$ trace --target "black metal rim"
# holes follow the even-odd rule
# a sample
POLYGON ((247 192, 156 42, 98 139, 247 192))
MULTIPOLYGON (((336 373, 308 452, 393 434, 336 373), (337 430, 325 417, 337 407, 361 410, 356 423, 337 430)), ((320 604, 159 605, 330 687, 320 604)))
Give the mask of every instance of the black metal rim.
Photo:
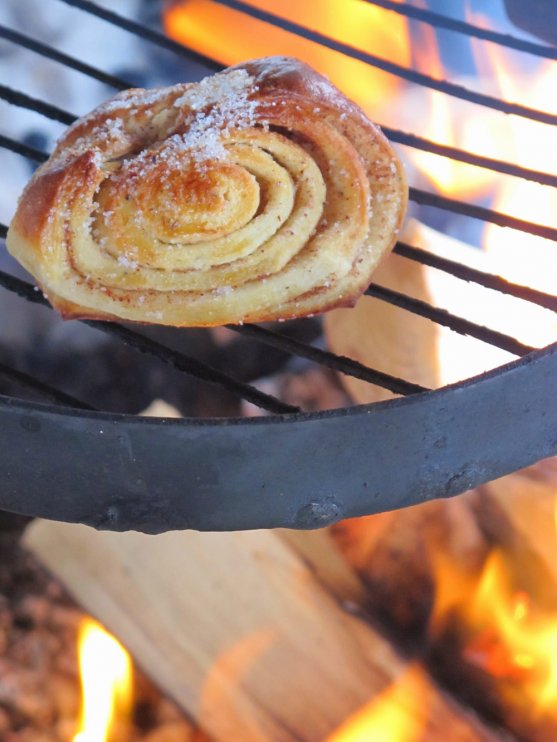
POLYGON ((22 514, 81 523, 112 530, 136 530, 152 533, 175 529, 230 530, 277 527, 318 528, 343 518, 384 511, 458 493, 557 453, 557 343, 488 373, 442 389, 380 403, 318 413, 286 415, 252 419, 157 419, 59 408, 0 397, 2 441, 0 459, 5 480, 0 493, 0 508, 22 514))

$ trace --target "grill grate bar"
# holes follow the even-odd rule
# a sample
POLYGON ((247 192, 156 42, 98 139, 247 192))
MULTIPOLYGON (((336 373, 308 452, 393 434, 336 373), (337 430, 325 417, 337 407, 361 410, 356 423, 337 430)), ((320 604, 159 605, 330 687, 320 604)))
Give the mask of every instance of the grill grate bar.
MULTIPOLYGON (((419 204, 427 205, 444 210, 489 222, 506 227, 552 240, 557 242, 557 229, 548 226, 522 220, 494 210, 449 198, 413 187, 409 187, 409 198, 419 204)), ((75 115, 0 84, 0 98, 15 105, 33 110, 46 116, 70 125, 77 119, 75 115)))
MULTIPOLYGON (((316 32, 251 6, 240 0, 212 0, 289 31, 422 85, 506 112, 549 123, 557 123, 557 116, 479 94, 448 82, 437 80, 378 58, 316 32)), ((174 351, 122 325, 100 322, 86 322, 92 326, 119 337, 130 346, 153 355, 183 371, 209 382, 219 384, 262 407, 273 412, 294 412, 298 410, 185 355, 174 351), (258 395, 259 401, 250 398, 249 393, 258 395)), ((402 394, 422 392, 425 388, 366 367, 349 358, 330 353, 256 325, 230 326, 237 333, 402 394)), ((372 284, 366 293, 448 327, 457 332, 474 337, 516 355, 524 355, 536 349, 511 337, 394 291, 372 284)), ((541 292, 513 284, 497 276, 484 273, 404 243, 398 243, 395 250, 399 255, 445 271, 462 279, 474 281, 484 286, 528 300, 555 311, 557 299, 541 292)), ((389 127, 381 127, 392 141, 518 177, 522 177, 553 187, 557 186, 557 177, 436 143, 389 127)), ((485 208, 465 203, 411 187, 410 198, 417 202, 557 241, 557 229, 525 221, 485 208)), ((213 69, 222 69, 222 65, 167 38, 161 34, 85 0, 61 0, 186 57, 195 58, 213 69)), ((128 82, 104 72, 19 33, 0 25, 0 36, 79 71, 120 90, 130 86, 128 82)), ((76 117, 68 112, 0 84, 0 97, 15 105, 25 107, 66 124, 72 124, 76 117)), ((33 286, 1 272, 0 284, 32 301, 49 305, 33 286)), ((0 134, 0 145, 29 158, 44 162, 47 154, 0 134)), ((397 5, 389 0, 377 0, 376 5, 397 5)), ((6 227, 0 224, 0 237, 6 235, 6 227)))
POLYGON ((28 158, 34 161, 41 163, 45 162, 49 156, 47 153, 8 137, 0 134, 0 147, 4 148, 28 158))
POLYGON ((463 335, 469 335, 477 339, 506 351, 514 355, 523 356, 538 349, 532 346, 526 345, 507 335, 454 315, 444 309, 434 307, 422 301, 376 284, 371 284, 366 291, 366 295, 382 300, 431 320, 463 335))
POLYGON ((104 72, 75 58, 60 52, 55 49, 32 38, 0 24, 0 37, 62 64, 110 86, 121 90, 132 87, 132 84, 110 74, 104 72))
MULTIPOLYGON (((536 348, 524 344, 505 334, 454 315, 446 310, 432 306, 424 302, 372 283, 365 294, 382 300, 424 317, 464 335, 468 335, 518 356, 532 352, 536 348)), ((93 326, 120 337, 126 342, 134 347, 149 352, 167 362, 204 380, 225 385, 236 385, 232 391, 238 392, 242 387, 241 395, 248 399, 248 394, 262 394, 250 386, 236 381, 218 371, 191 358, 175 352, 143 336, 115 323, 94 322, 86 321, 93 326)), ((0 285, 33 302, 48 305, 47 301, 32 285, 0 271, 0 285)), ((308 345, 303 348, 305 354, 312 353, 312 359, 319 363, 326 361, 325 365, 336 363, 328 354, 324 357, 313 347, 308 345)), ((294 347, 295 341, 274 333, 273 343, 281 342, 283 348, 294 347)), ((343 367, 342 372, 353 375, 362 374, 362 366, 358 364, 351 368, 341 360, 343 367)), ((251 331, 252 337, 270 342, 271 336, 253 329, 247 329, 246 334, 251 331)), ((367 372, 377 373, 372 382, 380 385, 381 373, 364 367, 367 372)), ((0 225, 0 237, 5 236, 7 229, 4 225, 0 225)), ((386 379, 390 383, 397 382, 391 377, 386 379)))
POLYGON ((279 414, 288 414, 301 412, 300 408, 283 402, 271 395, 265 393, 250 385, 238 381, 226 374, 185 354, 173 350, 151 339, 120 324, 97 321, 85 321, 85 323, 99 330, 118 337, 126 344, 140 351, 152 355, 179 370, 206 382, 218 385, 230 392, 234 393, 262 409, 279 414))
POLYGON ((190 49, 185 46, 170 39, 163 34, 97 5, 89 0, 59 0, 68 5, 82 10, 121 28, 139 37, 166 49, 191 61, 198 62, 215 71, 223 70, 223 65, 203 54, 190 49))
POLYGON ((76 116, 55 106, 21 92, 15 90, 0 83, 0 98, 13 105, 34 111, 46 117, 64 124, 68 126, 75 122, 76 116))
POLYGON ((286 20, 270 12, 261 10, 239 0, 212 0, 212 2, 225 6, 292 33, 349 57, 353 58, 413 83, 442 92, 448 95, 506 113, 553 125, 557 125, 557 115, 493 97, 444 80, 440 80, 381 58, 301 25, 295 22, 286 20))
MULTIPOLYGON (((131 347, 154 356, 177 369, 206 382, 218 385, 230 392, 236 394, 259 407, 274 413, 283 414, 300 412, 299 408, 285 403, 270 395, 264 393, 252 386, 238 381, 224 373, 185 354, 173 350, 124 326, 114 323, 86 320, 84 323, 106 333, 117 337, 131 347)), ((39 290, 35 288, 32 284, 0 271, 0 285, 30 302, 50 307, 48 302, 39 290)), ((8 228, 1 224, 0 237, 5 237, 8 228)))
MULTIPOLYGON (((370 368, 350 359, 327 352, 255 325, 246 324, 242 326, 229 326, 235 332, 280 349, 306 358, 319 364, 345 373, 386 388, 395 393, 404 395, 427 391, 427 388, 370 368)), ((129 345, 141 351, 149 352, 179 369, 187 372, 205 380, 221 384, 225 375, 190 358, 167 348, 144 336, 118 324, 92 321, 85 322, 100 330, 117 336, 129 345), (210 371, 218 374, 220 378, 207 378, 210 371), (202 365, 203 377, 196 372, 202 365)), ((50 307, 44 296, 29 283, 0 271, 0 285, 29 301, 50 307)), ((267 401, 270 395, 264 395, 248 385, 233 382, 242 387, 241 396, 263 408, 275 412, 298 412, 298 408, 283 404, 286 409, 271 409, 267 401), (250 391, 256 391, 264 397, 265 405, 254 401, 253 396, 246 393, 246 388, 250 391)), ((5 238, 8 228, 4 225, 0 225, 0 238, 5 238)), ((225 376, 227 385, 232 380, 225 376)), ((231 390, 239 393, 238 388, 231 390)))
POLYGON ((417 204, 430 206, 454 213, 492 223, 504 227, 545 238, 557 242, 557 228, 526 221, 494 210, 443 196, 414 187, 409 187, 409 198, 417 204))
POLYGON ((95 410, 95 408, 88 404, 29 375, 16 369, 12 368, 0 363, 0 377, 16 383, 21 387, 33 392, 37 393, 50 402, 69 407, 86 410, 95 410))
MULTIPOLYGON (((293 22, 287 21, 269 12, 260 10, 238 0, 211 0, 244 13, 341 53, 364 62, 409 81, 443 92, 449 95, 504 112, 513 114, 552 125, 557 124, 557 115, 508 102, 470 90, 462 86, 430 77, 362 51, 293 22)), ((164 35, 105 9, 87 0, 60 0, 70 6, 79 8, 182 56, 199 61, 216 71, 222 70, 224 66, 213 59, 169 39, 164 35)))
POLYGON ((241 335, 276 348, 286 351, 294 355, 303 357, 326 367, 380 386, 397 394, 406 395, 429 391, 427 388, 368 367, 350 358, 328 352, 260 326, 251 324, 238 325, 227 325, 227 328, 241 335))
MULTIPOLYGON (((557 297, 545 293, 529 287, 515 284, 495 275, 486 273, 436 255, 420 248, 400 242, 393 248, 397 254, 420 263, 433 267, 470 282, 474 282, 486 287, 538 305, 552 311, 557 311, 557 297)), ((48 154, 4 136, 0 134, 0 146, 42 163, 48 159, 48 154)))
POLYGON ((492 42, 502 46, 548 59, 557 60, 557 48, 549 46, 542 45, 510 35, 487 29, 428 10, 416 6, 390 0, 363 0, 368 3, 394 12, 409 18, 415 19, 435 27, 443 28, 469 36, 492 42))
MULTIPOLYGON (((557 176, 517 165, 434 142, 425 138, 387 126, 379 125, 390 140, 409 147, 429 152, 493 171, 529 180, 557 188, 557 176)), ((93 67, 82 63, 74 58, 62 54, 53 48, 5 27, 0 25, 0 35, 24 46, 38 53, 78 70, 88 76, 101 81, 118 90, 133 87, 132 83, 93 67)))
POLYGON ((484 272, 454 261, 441 257, 421 248, 409 245, 403 242, 398 242, 394 249, 395 253, 404 257, 448 273, 462 280, 476 283, 490 289, 495 290, 538 305, 557 313, 557 297, 545 293, 529 287, 510 282, 500 276, 484 272))
MULTIPOLYGON (((490 289, 495 290, 538 305, 557 313, 557 297, 545 293, 529 287, 512 283, 499 276, 481 271, 436 255, 416 246, 412 246, 402 242, 398 242, 394 249, 396 253, 406 258, 441 270, 463 280, 476 283, 490 289)), ((0 146, 39 162, 45 162, 48 158, 48 154, 0 134, 0 146)))
POLYGON ((515 164, 476 154, 457 148, 437 143, 422 137, 383 125, 379 125, 384 134, 393 142, 432 153, 468 164, 504 174, 529 180, 552 187, 557 187, 557 175, 526 168, 515 164))

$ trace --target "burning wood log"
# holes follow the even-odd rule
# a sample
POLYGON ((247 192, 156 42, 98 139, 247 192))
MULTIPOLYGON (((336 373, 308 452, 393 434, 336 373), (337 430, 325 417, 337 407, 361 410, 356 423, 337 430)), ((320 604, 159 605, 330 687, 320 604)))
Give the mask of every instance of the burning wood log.
POLYGON ((341 522, 332 528, 332 532, 343 554, 355 568, 368 589, 368 609, 380 618, 389 629, 411 644, 426 636, 428 624, 435 598, 436 582, 434 554, 441 552, 457 562, 466 573, 475 574, 480 569, 488 551, 488 543, 475 520, 470 495, 456 499, 432 502, 398 511, 341 522))
MULTIPOLYGON (((378 299, 364 296, 353 309, 329 312, 325 317, 325 332, 330 349, 336 353, 347 355, 371 367, 429 387, 437 387, 469 378, 513 360, 511 353, 472 337, 460 334, 378 299)), ((557 340, 557 322, 554 312, 478 285, 471 285, 446 273, 391 253, 374 274, 375 283, 448 310, 454 314, 510 335, 523 343, 541 347, 557 340)), ((437 255, 489 273, 499 273, 498 266, 491 256, 413 221, 403 237, 409 242, 437 255)), ((357 403, 362 404, 392 397, 391 393, 351 377, 341 376, 341 380, 357 403)))
MULTIPOLYGON (((353 309, 339 309, 327 314, 324 321, 325 331, 329 347, 335 353, 347 356, 378 370, 427 387, 438 386, 436 350, 439 327, 426 319, 407 312, 383 301, 364 295, 353 309)), ((380 266, 374 275, 375 282, 390 288, 395 288, 423 301, 431 301, 432 297, 426 283, 422 266, 392 254, 380 266)), ((365 404, 395 397, 390 391, 350 376, 342 376, 341 380, 354 400, 360 404, 365 404)))
MULTIPOLYGON (((24 543, 61 579, 77 599, 127 645, 141 666, 216 740, 323 740, 401 675, 408 667, 385 638, 365 622, 343 611, 302 560, 275 532, 204 534, 194 532, 172 533, 151 537, 136 533, 97 532, 85 527, 48 522, 34 522, 27 531, 24 543)), ((398 714, 410 715, 428 740, 445 740, 448 728, 454 741, 469 742, 498 738, 473 716, 447 698, 429 677, 423 676, 418 704, 394 694, 394 707, 398 714)))
MULTIPOLYGON (((343 552, 369 587, 373 607, 387 624, 402 631, 405 636, 423 635, 434 598, 434 582, 430 554, 432 549, 452 553, 459 563, 467 563, 472 572, 479 568, 487 553, 487 543, 477 524, 471 508, 471 498, 433 502, 412 508, 343 522, 332 530, 343 552)), ((334 352, 350 356, 369 366, 432 388, 457 378, 446 378, 456 368, 447 369, 446 358, 457 352, 459 359, 480 342, 470 338, 459 336, 423 318, 375 298, 363 297, 354 310, 336 310, 325 317, 325 330, 330 347, 334 352)), ((437 303, 443 288, 441 282, 446 281, 445 297, 457 298, 455 279, 392 253, 373 276, 376 283, 422 300, 437 303)), ((459 261, 471 263, 475 260, 471 248, 412 221, 405 236, 410 242, 428 246, 447 255, 457 252, 459 261)), ((393 397, 391 392, 347 376, 341 379, 357 403, 370 403, 393 397)))
POLYGON ((347 603, 364 608, 368 602, 367 590, 357 574, 342 555, 328 528, 310 531, 283 530, 277 531, 281 538, 286 543, 297 553, 314 573, 316 578, 329 593, 342 603, 347 603))
MULTIPOLYGON (((551 694, 557 675, 546 655, 557 640, 557 620, 539 613, 539 607, 556 612, 555 586, 557 582, 555 520, 557 473, 554 462, 543 462, 535 467, 503 478, 453 500, 435 502, 402 511, 341 523, 333 529, 338 544, 371 590, 376 609, 387 624, 404 631, 417 630, 428 643, 430 662, 449 684, 473 704, 526 739, 540 742, 557 738, 557 718, 546 703, 544 708, 537 705, 539 698, 551 694), (526 639, 528 634, 542 634, 546 645, 526 639), (511 565, 514 579, 505 581, 502 574, 511 565), (505 550, 504 561, 499 551, 488 553, 494 544, 505 550), (500 560, 505 569, 492 566, 500 560), (537 609, 528 607, 537 600, 537 609)), ((340 310, 325 319, 329 342, 335 352, 353 353, 364 364, 434 387, 479 373, 512 359, 503 351, 430 325, 429 337, 423 320, 368 297, 357 306, 352 319, 340 310), (415 348, 410 336, 421 333, 415 348), (364 338, 372 336, 375 342, 367 344, 364 338)), ((458 292, 458 284, 439 272, 393 255, 378 271, 377 283, 445 307, 454 313, 511 334, 526 342, 550 342, 557 332, 555 316, 537 307, 527 307, 519 300, 479 288, 476 302, 458 292), (528 325, 535 329, 536 339, 526 336, 528 325)), ((439 254, 496 273, 487 257, 415 223, 407 239, 439 254)), ((386 397, 383 390, 342 379, 357 402, 372 402, 386 397)))
POLYGON ((475 509, 482 528, 489 538, 502 546, 513 563, 522 581, 528 585, 532 598, 548 610, 557 611, 557 459, 548 459, 536 465, 491 482, 480 488, 480 495, 477 499, 475 509))
MULTIPOLYGON (((344 523, 334 530, 346 553, 379 598, 377 602, 388 609, 387 618, 403 628, 423 626, 432 597, 432 576, 428 556, 429 550, 449 551, 460 564, 467 564, 471 573, 477 571, 487 553, 487 540, 478 524, 474 508, 478 495, 474 493, 451 501, 432 503, 403 511, 344 523), (408 589, 398 590, 399 578, 408 589)), ((353 310, 337 310, 326 315, 325 327, 329 345, 337 353, 350 355, 364 364, 433 388, 469 377, 512 359, 509 353, 472 338, 460 335, 377 299, 365 296, 353 310)), ((493 325, 501 331, 516 334, 526 343, 528 327, 534 327, 538 337, 547 342, 557 334, 557 324, 551 312, 481 287, 462 286, 464 282, 439 271, 393 254, 380 267, 374 277, 378 284, 433 303, 479 323, 493 325)), ((412 221, 405 236, 408 240, 446 258, 458 259, 460 263, 497 273, 487 255, 412 221)), ((341 377, 342 381, 357 403, 375 402, 392 396, 390 392, 350 377, 341 377)))

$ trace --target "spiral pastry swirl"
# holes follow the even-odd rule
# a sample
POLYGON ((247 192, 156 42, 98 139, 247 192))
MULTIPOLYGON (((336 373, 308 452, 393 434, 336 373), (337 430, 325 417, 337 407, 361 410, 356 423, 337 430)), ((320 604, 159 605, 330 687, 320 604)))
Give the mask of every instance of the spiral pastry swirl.
POLYGON ((207 326, 298 317, 353 303, 367 286, 377 262, 393 245, 405 211, 407 190, 401 165, 381 132, 326 79, 298 60, 278 57, 248 62, 198 82, 149 91, 132 89, 119 94, 67 129, 51 157, 35 174, 23 194, 8 234, 8 250, 31 272, 53 305, 66 317, 125 320, 177 326, 207 326))

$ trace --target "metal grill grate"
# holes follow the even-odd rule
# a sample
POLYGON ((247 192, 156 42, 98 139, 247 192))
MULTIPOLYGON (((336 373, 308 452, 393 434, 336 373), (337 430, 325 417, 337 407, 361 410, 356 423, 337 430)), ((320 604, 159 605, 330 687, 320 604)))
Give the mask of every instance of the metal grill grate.
MULTIPOLYGON (((212 0, 217 3, 302 36, 307 39, 412 82, 479 105, 544 123, 557 124, 556 115, 492 97, 400 66, 238 0, 212 0)), ((91 326, 117 337, 125 343, 201 380, 218 385, 270 412, 280 414, 299 413, 298 409, 186 354, 171 349, 133 330, 115 323, 87 322, 91 326)), ((244 337, 388 389, 396 394, 421 396, 430 390, 406 380, 400 379, 267 328, 247 324, 228 328, 244 337)), ((507 351, 532 363, 541 357, 555 357, 554 349, 548 349, 545 354, 513 337, 381 286, 372 284, 366 294, 507 351)), ((394 251, 404 258, 441 270, 459 279, 507 294, 557 312, 557 297, 438 256, 418 247, 399 242, 394 251)), ((413 133, 382 127, 391 141, 514 177, 527 179, 550 187, 557 187, 557 176, 436 143, 413 133)), ((435 26, 449 29, 547 59, 557 60, 557 49, 497 33, 411 6, 385 0, 365 0, 377 6, 435 26)), ((557 228, 522 220, 497 211, 411 187, 409 196, 414 202, 557 241, 557 228)), ((155 31, 98 6, 88 0, 61 0, 141 38, 215 70, 224 68, 221 64, 181 45, 155 31)), ((127 81, 98 69, 12 29, 0 25, 0 38, 48 58, 119 90, 131 87, 127 81)), ((28 109, 64 124, 71 124, 76 118, 74 114, 0 84, 0 98, 12 105, 28 109)), ((50 402, 85 410, 91 407, 16 370, 1 365, 0 376, 13 379, 24 387, 32 388, 50 402)), ((0 271, 0 285, 29 301, 49 305, 33 285, 0 271)), ((44 162, 49 154, 0 134, 0 146, 37 162, 44 162)), ((290 523, 298 526, 318 525, 341 516, 341 511, 324 507, 324 516, 307 514, 290 523)), ((492 472, 477 473, 470 481, 484 481, 501 472, 495 465, 492 472)), ((467 479, 445 487, 444 495, 461 490, 470 483, 467 479)), ((90 522, 117 528, 125 526, 125 520, 114 525, 108 517, 108 524, 90 517, 90 522)), ((549 441, 542 456, 554 451, 557 442, 549 441)), ((229 522, 224 525, 211 521, 211 527, 239 527, 229 522)), ((0 224, 0 239, 6 236, 7 227, 0 224)), ((465 389, 469 381, 445 391, 465 389)), ((247 527, 262 522, 248 518, 247 527)), ((430 496, 444 494, 438 487, 430 496)), ((77 519, 87 520, 82 513, 77 519)))

